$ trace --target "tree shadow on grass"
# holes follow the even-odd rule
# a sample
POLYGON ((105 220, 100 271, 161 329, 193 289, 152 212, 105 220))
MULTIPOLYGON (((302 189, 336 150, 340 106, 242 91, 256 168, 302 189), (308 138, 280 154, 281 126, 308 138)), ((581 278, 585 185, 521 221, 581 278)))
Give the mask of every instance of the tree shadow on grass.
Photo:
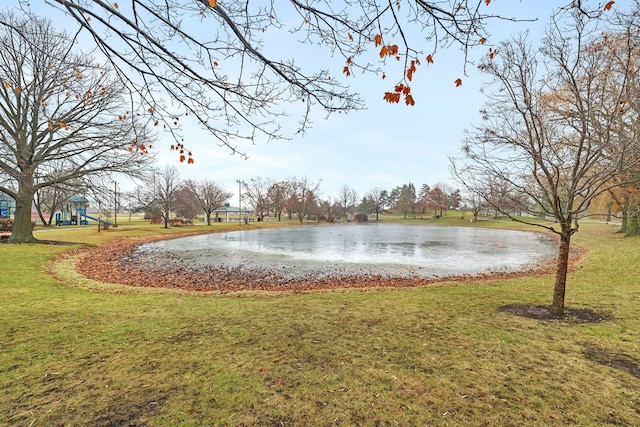
POLYGON ((602 365, 611 367, 628 373, 636 378, 640 379, 640 365, 629 356, 625 354, 617 353, 592 344, 587 344, 583 346, 583 353, 586 358, 602 365))
MULTIPOLYGON (((53 245, 60 246, 70 246, 77 245, 88 246, 92 246, 81 242, 72 242, 52 240, 41 240, 37 239, 30 243, 33 244, 53 245)), ((0 244, 23 244, 21 243, 14 243, 9 241, 10 235, 0 235, 0 244)))

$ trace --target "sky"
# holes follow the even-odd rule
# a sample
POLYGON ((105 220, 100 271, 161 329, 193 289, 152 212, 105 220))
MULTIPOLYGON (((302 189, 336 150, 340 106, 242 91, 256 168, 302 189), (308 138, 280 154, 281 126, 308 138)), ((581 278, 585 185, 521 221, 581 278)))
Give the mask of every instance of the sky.
MULTIPOLYGON (((464 58, 460 50, 439 50, 432 65, 421 64, 414 76, 411 86, 416 105, 387 104, 383 99, 384 92, 390 89, 395 82, 371 75, 341 76, 342 80, 358 92, 366 104, 366 109, 345 114, 333 114, 327 120, 319 109, 312 114, 313 125, 305 134, 292 136, 290 140, 258 141, 253 145, 239 147, 249 156, 232 155, 228 149, 220 146, 194 123, 184 123, 185 143, 194 154, 195 164, 180 163, 175 152, 168 150, 173 141, 168 136, 160 135, 161 139, 154 144, 159 169, 167 164, 176 166, 183 179, 213 179, 234 195, 229 202, 238 201, 238 180, 246 181, 259 177, 278 181, 293 177, 306 177, 312 182, 320 182, 320 197, 335 199, 344 184, 356 190, 360 197, 377 187, 387 190, 412 182, 417 189, 423 184, 448 183, 460 188, 451 178, 449 157, 458 156, 465 129, 470 130, 480 119, 479 111, 485 99, 481 91, 487 80, 471 64, 464 69, 464 58), (453 81, 462 78, 462 85, 457 88, 453 81)), ((509 23, 501 20, 489 23, 489 43, 472 53, 470 59, 478 59, 502 40, 517 32, 530 30, 532 40, 539 38, 554 6, 566 3, 549 0, 494 0, 489 4, 493 12, 504 16, 539 20, 535 22, 509 23)), ((308 48, 285 38, 278 47, 292 57, 303 56, 307 69, 326 67, 331 60, 327 51, 318 54, 300 51, 308 48)), ((41 5, 42 1, 35 0, 31 2, 33 9, 41 8, 51 14, 51 8, 41 5)), ((282 119, 285 127, 299 121, 299 116, 282 119)), ((121 189, 131 188, 133 183, 121 181, 121 189)), ((335 75, 340 75, 341 65, 336 61, 335 75)))

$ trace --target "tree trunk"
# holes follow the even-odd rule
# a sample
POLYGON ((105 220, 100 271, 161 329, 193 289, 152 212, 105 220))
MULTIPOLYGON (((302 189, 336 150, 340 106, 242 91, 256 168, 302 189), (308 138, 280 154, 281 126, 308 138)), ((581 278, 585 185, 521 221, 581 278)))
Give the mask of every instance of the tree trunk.
POLYGON ((618 231, 621 233, 627 233, 628 222, 628 218, 630 202, 629 197, 624 197, 621 214, 622 213, 621 229, 618 231))
POLYGON ((565 291, 569 260, 569 252, 570 248, 571 232, 563 230, 560 237, 559 253, 557 263, 555 282, 553 300, 551 311, 555 316, 564 316, 565 291))
POLYGON ((206 212, 207 220, 207 225, 210 226, 211 224, 211 217, 212 211, 208 211, 206 212))
POLYGON ((627 218, 626 235, 627 237, 631 237, 640 235, 640 221, 638 213, 638 207, 634 207, 633 213, 629 214, 627 218))
POLYGON ((15 198, 16 206, 14 217, 14 223, 11 237, 9 238, 9 242, 14 243, 32 243, 37 241, 33 235, 33 230, 31 220, 31 208, 35 192, 33 190, 31 185, 20 182, 16 200, 15 198))

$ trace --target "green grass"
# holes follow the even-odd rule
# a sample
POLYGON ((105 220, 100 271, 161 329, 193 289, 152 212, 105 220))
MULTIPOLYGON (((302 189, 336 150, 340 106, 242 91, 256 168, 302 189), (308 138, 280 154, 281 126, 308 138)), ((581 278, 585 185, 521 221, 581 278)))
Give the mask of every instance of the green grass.
MULTIPOLYGON (((0 244, 0 425, 34 426, 125 425, 171 426, 232 425, 284 425, 307 426, 337 425, 534 426, 563 425, 640 425, 640 377, 587 357, 588 349, 599 349, 602 361, 623 359, 640 365, 640 240, 616 235, 614 225, 584 224, 574 242, 589 249, 578 271, 570 274, 567 292, 567 307, 588 308, 613 315, 615 319, 599 323, 543 322, 514 316, 499 310, 502 305, 515 303, 550 304, 554 278, 540 277, 475 282, 466 285, 446 284, 416 289, 377 291, 341 291, 287 295, 231 297, 172 292, 152 293, 89 290, 58 281, 45 273, 51 261, 76 246, 0 244)), ((123 222, 117 229, 99 232, 91 227, 35 233, 39 239, 71 241, 95 245, 115 237, 192 232, 206 227, 163 229, 159 226, 123 222)), ((485 222, 481 225, 514 227, 515 222, 485 222)), ((420 224, 470 222, 446 217, 441 222, 425 221, 420 224)), ((275 225, 254 223, 244 228, 275 225)), ((211 228, 235 227, 218 223, 211 228)))

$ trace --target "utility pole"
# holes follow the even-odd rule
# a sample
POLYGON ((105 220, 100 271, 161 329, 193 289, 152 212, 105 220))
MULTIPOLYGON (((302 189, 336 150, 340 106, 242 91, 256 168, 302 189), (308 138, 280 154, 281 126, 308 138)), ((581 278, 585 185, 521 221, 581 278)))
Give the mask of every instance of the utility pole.
POLYGON ((243 183, 244 185, 244 181, 238 179, 238 180, 235 181, 238 183, 239 189, 239 220, 241 224, 243 219, 242 208, 242 202, 241 204, 242 196, 241 192, 242 186, 243 183))
POLYGON ((114 228, 117 227, 117 213, 118 209, 117 190, 117 183, 118 182, 114 181, 114 222, 113 226, 114 228))

